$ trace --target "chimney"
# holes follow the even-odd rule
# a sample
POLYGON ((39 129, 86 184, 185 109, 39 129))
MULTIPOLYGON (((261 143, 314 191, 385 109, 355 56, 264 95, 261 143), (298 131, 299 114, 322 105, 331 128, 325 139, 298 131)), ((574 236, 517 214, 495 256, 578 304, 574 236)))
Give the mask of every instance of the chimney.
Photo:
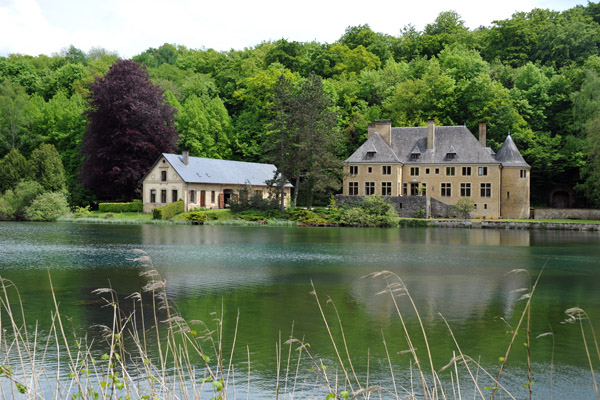
POLYGON ((368 139, 370 139, 376 130, 375 125, 374 123, 368 125, 368 139))
POLYGON ((432 150, 434 149, 435 141, 435 122, 432 118, 428 120, 427 131, 427 150, 432 150))
POLYGON ((189 152, 188 150, 184 150, 182 151, 182 155, 181 157, 183 162, 186 166, 189 165, 189 152))
POLYGON ((391 145, 391 120, 377 120, 375 123, 375 129, 383 138, 387 143, 389 145, 391 145))
POLYGON ((479 123, 479 141, 480 143, 484 148, 487 147, 486 144, 486 137, 487 127, 485 122, 481 122, 483 123, 479 123))

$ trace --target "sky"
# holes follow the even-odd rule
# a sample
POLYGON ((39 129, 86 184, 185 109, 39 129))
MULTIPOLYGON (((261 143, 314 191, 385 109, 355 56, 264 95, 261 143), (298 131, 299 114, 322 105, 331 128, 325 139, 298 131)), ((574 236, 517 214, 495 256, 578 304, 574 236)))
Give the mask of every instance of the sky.
POLYGON ((32 55, 51 55, 72 45, 86 52, 93 47, 100 47, 119 54, 123 58, 129 58, 151 47, 156 48, 165 43, 176 44, 195 49, 210 48, 221 51, 255 46, 265 41, 273 41, 284 38, 290 41, 332 43, 341 37, 348 26, 367 24, 375 31, 398 36, 402 28, 410 24, 418 30, 433 22, 441 11, 455 10, 461 16, 469 28, 474 29, 480 26, 490 26, 492 21, 509 18, 515 11, 529 11, 534 8, 546 8, 560 11, 571 8, 578 4, 587 4, 587 0, 505 0, 501 1, 435 0, 307 0, 301 1, 267 0, 6 0, 0 0, 0 56, 16 53, 32 55))

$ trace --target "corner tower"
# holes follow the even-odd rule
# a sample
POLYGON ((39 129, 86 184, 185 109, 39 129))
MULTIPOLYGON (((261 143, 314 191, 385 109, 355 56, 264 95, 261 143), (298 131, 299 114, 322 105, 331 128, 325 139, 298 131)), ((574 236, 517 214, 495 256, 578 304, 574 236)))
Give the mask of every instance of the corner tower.
POLYGON ((496 155, 496 160, 500 162, 502 166, 501 175, 501 187, 500 212, 501 218, 529 218, 530 202, 530 174, 531 166, 525 162, 509 133, 504 143, 496 155))

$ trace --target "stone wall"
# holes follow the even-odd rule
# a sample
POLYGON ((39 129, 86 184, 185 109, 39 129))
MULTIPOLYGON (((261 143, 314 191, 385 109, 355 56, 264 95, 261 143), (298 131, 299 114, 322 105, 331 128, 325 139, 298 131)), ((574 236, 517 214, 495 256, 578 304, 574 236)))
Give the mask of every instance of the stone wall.
POLYGON ((534 219, 570 219, 593 220, 600 220, 600 210, 596 209, 561 209, 550 208, 546 209, 534 209, 534 219))
MULTIPOLYGON (((452 207, 446 204, 428 196, 387 196, 383 198, 388 200, 394 207, 399 216, 405 218, 412 218, 419 213, 421 209, 425 211, 425 217, 442 218, 446 218, 454 216, 456 214, 452 211, 452 207)), ((350 204, 361 199, 361 196, 348 196, 336 195, 336 201, 340 203, 350 204)))

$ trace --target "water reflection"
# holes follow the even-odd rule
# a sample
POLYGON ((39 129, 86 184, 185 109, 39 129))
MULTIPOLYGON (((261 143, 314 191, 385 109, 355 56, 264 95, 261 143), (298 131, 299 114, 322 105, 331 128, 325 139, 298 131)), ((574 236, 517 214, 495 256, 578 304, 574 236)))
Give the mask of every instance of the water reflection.
MULTIPOLYGON (((585 369, 585 355, 577 329, 560 324, 565 309, 577 305, 587 309, 596 330, 600 330, 600 235, 596 232, 524 231, 475 229, 367 229, 200 226, 139 226, 0 223, 0 275, 16 282, 25 301, 24 307, 33 320, 48 321, 51 307, 48 271, 51 276, 62 309, 84 332, 88 326, 110 322, 111 314, 91 292, 96 288, 110 286, 123 296, 140 290, 149 280, 139 273, 155 268, 167 282, 167 293, 185 319, 212 320, 211 312, 225 309, 224 325, 234 327, 238 309, 240 313, 238 344, 249 347, 256 371, 266 380, 275 372, 273 346, 282 330, 287 335, 293 321, 296 336, 306 336, 318 356, 331 360, 331 345, 313 297, 309 294, 312 280, 319 294, 334 301, 344 322, 346 336, 359 370, 366 365, 367 348, 374 359, 385 359, 380 337, 383 332, 394 355, 393 362, 405 369, 407 361, 395 353, 407 347, 390 296, 376 294, 386 286, 383 280, 361 278, 376 271, 389 270, 401 277, 410 291, 425 322, 439 365, 444 365, 451 356, 453 344, 439 313, 448 320, 465 352, 493 365, 507 342, 507 326, 501 319, 515 325, 524 304, 517 289, 527 288, 545 263, 546 268, 534 298, 533 336, 547 331, 550 323, 556 334, 555 356, 563 365, 585 369), (132 249, 143 249, 153 258, 152 268, 132 261, 132 249), (514 269, 524 269, 532 275, 507 273, 514 269)), ((536 361, 546 367, 553 352, 552 341, 535 341, 536 361)), ((409 306, 404 298, 398 305, 411 329, 418 324, 409 306)), ((524 364, 524 355, 515 353, 516 366, 524 364)), ((331 306, 326 306, 326 315, 335 319, 331 306)))

